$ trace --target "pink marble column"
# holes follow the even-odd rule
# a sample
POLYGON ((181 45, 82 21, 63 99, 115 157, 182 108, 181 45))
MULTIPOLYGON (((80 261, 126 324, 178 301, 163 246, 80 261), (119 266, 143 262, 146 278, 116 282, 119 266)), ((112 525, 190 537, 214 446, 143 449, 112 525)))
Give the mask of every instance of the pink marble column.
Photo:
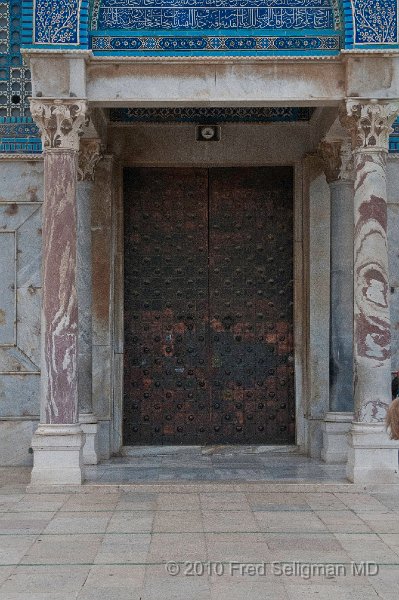
POLYGON ((78 389, 77 366, 78 344, 77 259, 77 210, 76 203, 77 159, 79 147, 79 137, 87 120, 86 114, 87 110, 86 102, 79 100, 52 100, 32 99, 31 104, 32 116, 41 129, 44 149, 43 255, 42 344, 41 407, 41 420, 32 443, 34 454, 34 467, 32 473, 32 484, 74 484, 82 482, 82 449, 84 438, 78 419, 78 389))
POLYGON ((354 155, 355 183, 354 206, 354 393, 355 415, 351 430, 351 446, 348 461, 347 475, 351 481, 366 482, 382 482, 397 481, 398 463, 397 444, 390 442, 385 431, 384 422, 387 408, 391 400, 391 325, 390 321, 387 228, 387 196, 386 165, 391 127, 399 112, 399 105, 395 103, 347 101, 346 115, 342 122, 351 130, 354 155))

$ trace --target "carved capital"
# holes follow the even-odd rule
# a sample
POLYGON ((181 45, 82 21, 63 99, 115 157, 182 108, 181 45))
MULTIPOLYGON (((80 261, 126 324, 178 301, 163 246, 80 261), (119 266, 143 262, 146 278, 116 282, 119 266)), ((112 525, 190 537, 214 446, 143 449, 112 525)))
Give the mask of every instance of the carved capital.
POLYGON ((102 145, 100 139, 84 139, 86 138, 80 140, 80 145, 78 165, 78 181, 94 181, 95 171, 97 165, 102 157, 102 145))
POLYGON ((76 100, 72 99, 64 100, 59 99, 51 100, 45 100, 38 98, 30 100, 30 107, 32 116, 41 131, 43 146, 46 149, 65 149, 78 150, 80 136, 82 135, 84 126, 88 124, 88 108, 86 100, 76 100))
POLYGON ((354 151, 379 151, 388 152, 389 148, 389 136, 392 131, 392 126, 394 122, 399 114, 399 102, 380 102, 374 101, 364 102, 356 100, 348 100, 345 107, 340 116, 342 125, 350 131, 352 138, 352 146, 354 151))
POLYGON ((330 183, 337 181, 352 181, 354 176, 353 173, 353 158, 351 145, 349 140, 324 140, 320 143, 319 148, 325 171, 327 182, 330 183))

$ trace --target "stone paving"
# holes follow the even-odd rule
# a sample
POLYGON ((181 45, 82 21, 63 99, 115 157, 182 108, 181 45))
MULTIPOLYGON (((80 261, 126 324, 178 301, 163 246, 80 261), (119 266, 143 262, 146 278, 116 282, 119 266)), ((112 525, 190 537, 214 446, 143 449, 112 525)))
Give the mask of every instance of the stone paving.
POLYGON ((317 483, 308 476, 308 482, 287 483, 280 481, 244 482, 219 482, 193 481, 173 483, 154 482, 115 484, 87 484, 75 492, 62 488, 52 493, 37 493, 28 488, 29 469, 2 468, 0 472, 0 600, 313 600, 397 600, 399 581, 399 486, 377 486, 366 489, 343 482, 317 483), (370 561, 369 573, 355 574, 363 561, 370 561))
POLYGON ((318 460, 314 460, 297 453, 296 447, 228 446, 209 446, 201 448, 197 446, 178 447, 131 447, 126 456, 113 458, 94 467, 85 468, 87 479, 93 483, 170 482, 198 481, 217 482, 250 482, 281 481, 294 483, 307 482, 319 483, 332 482, 346 482, 344 465, 328 465, 318 460))

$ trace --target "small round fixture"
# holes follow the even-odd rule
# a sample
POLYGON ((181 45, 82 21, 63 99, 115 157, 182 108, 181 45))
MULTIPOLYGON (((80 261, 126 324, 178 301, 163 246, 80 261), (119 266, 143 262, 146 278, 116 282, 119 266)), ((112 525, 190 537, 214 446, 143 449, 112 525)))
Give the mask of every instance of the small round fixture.
POLYGON ((215 130, 213 127, 207 126, 205 126, 201 128, 201 136, 206 140, 211 140, 215 135, 215 130))
POLYGON ((211 125, 201 125, 197 126, 196 131, 196 137, 197 141, 212 142, 220 140, 220 126, 216 125, 211 125))

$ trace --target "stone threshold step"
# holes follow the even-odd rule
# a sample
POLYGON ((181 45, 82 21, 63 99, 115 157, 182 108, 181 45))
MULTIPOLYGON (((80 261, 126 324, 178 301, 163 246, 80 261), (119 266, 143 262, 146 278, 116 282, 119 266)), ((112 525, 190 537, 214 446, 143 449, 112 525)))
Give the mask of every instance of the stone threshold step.
POLYGON ((121 450, 121 455, 132 457, 159 456, 181 455, 188 456, 207 456, 218 455, 227 456, 231 455, 266 454, 273 453, 277 454, 282 453, 299 453, 299 448, 294 445, 210 445, 208 446, 123 446, 121 450))

